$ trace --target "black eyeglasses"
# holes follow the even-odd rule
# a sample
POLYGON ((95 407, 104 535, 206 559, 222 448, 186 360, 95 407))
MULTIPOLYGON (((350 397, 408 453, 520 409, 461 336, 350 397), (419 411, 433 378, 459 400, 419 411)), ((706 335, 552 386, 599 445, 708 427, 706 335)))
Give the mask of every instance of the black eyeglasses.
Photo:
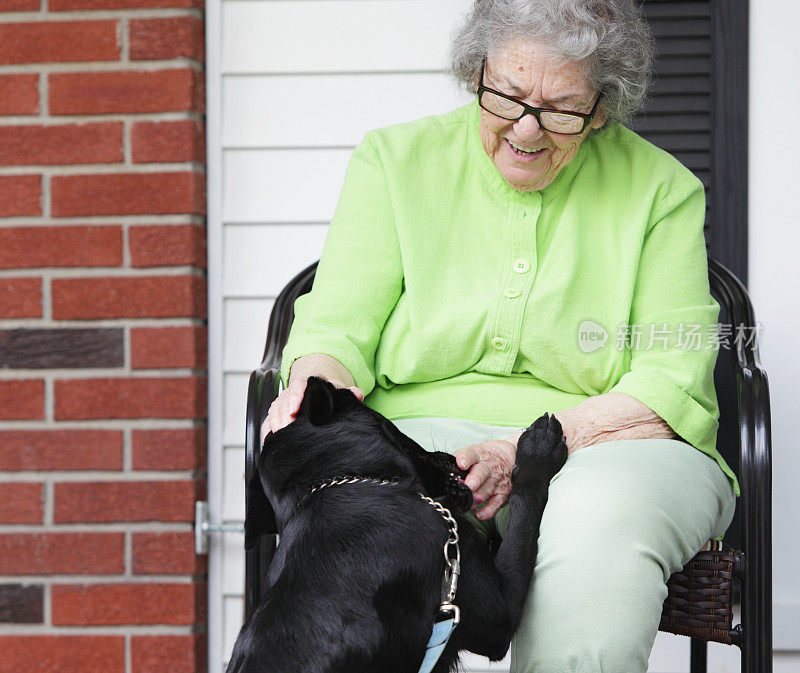
POLYGON ((535 116, 540 126, 548 131, 565 135, 577 135, 583 132, 595 115, 602 93, 599 94, 592 109, 588 114, 575 112, 570 112, 547 108, 537 108, 530 106, 523 102, 487 87, 483 83, 485 66, 485 58, 481 70, 480 84, 477 89, 477 93, 480 106, 489 112, 506 120, 517 121, 527 114, 531 114, 535 116))

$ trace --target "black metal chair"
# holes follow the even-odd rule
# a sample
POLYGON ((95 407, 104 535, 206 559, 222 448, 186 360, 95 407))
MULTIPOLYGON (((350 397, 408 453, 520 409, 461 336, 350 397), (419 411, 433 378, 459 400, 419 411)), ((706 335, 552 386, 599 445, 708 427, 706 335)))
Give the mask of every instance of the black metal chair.
MULTIPOLYGON (((716 641, 740 647, 743 673, 772 673, 771 557, 771 447, 769 393, 766 373, 760 365, 757 340, 734 340, 736 325, 749 334, 756 326, 753 309, 746 289, 729 269, 709 258, 709 280, 712 294, 721 306, 719 322, 735 326, 730 348, 720 348, 715 371, 715 382, 720 408, 719 450, 738 476, 742 491, 735 516, 725 539, 726 549, 702 551, 670 579, 660 629, 691 637, 691 673, 706 673, 707 641, 716 641), (741 623, 733 627, 734 580, 740 583, 741 623)), ((246 428, 246 482, 255 474, 260 448, 260 428, 269 407, 278 394, 280 358, 292 325, 294 300, 311 289, 317 264, 312 264, 290 281, 277 298, 271 313, 262 364, 249 377, 246 428)), ((251 615, 265 591, 266 571, 276 545, 276 536, 263 536, 246 555, 246 618, 251 615)))

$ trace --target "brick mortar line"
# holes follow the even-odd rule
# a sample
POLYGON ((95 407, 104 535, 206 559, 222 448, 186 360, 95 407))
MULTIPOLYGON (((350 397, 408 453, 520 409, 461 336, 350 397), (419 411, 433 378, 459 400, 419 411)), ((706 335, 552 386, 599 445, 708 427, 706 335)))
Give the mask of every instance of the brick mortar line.
POLYGON ((130 42, 129 17, 125 16, 121 16, 117 24, 118 43, 120 48, 120 62, 125 63, 130 63, 130 42))
POLYGON ((189 575, 166 575, 162 574, 146 575, 141 574, 129 576, 118 574, 107 575, 93 574, 82 575, 72 574, 48 574, 44 575, 0 575, 0 583, 9 583, 34 579, 36 584, 40 584, 44 586, 86 584, 147 584, 164 583, 180 585, 187 585, 199 582, 205 574, 189 575))
POLYGON ((179 470, 169 471, 165 470, 109 471, 96 470, 87 470, 31 471, 33 470, 8 471, 0 472, 0 484, 23 483, 43 483, 48 484, 95 482, 113 483, 120 482, 136 483, 146 481, 151 482, 174 481, 188 482, 205 479, 205 475, 199 470, 179 470))
MULTIPOLYGON (((156 474, 154 470, 141 470, 142 476, 136 471, 114 471, 102 472, 98 470, 82 472, 77 470, 70 473, 54 473, 41 471, 21 473, 7 472, 0 473, 0 485, 17 484, 39 484, 43 486, 43 506, 52 507, 54 494, 53 486, 63 484, 118 484, 125 483, 132 484, 167 482, 179 482, 183 483, 202 482, 208 478, 205 471, 197 470, 187 476, 186 471, 165 472, 156 474), (101 473, 103 477, 98 477, 96 473, 101 473)), ((42 523, 32 524, 24 523, 1 523, 0 528, 7 527, 17 528, 30 526, 39 531, 55 526, 59 529, 68 522, 56 522, 52 516, 48 517, 46 511, 42 523)), ((113 522, 87 522, 86 525, 96 525, 96 523, 115 523, 113 522)))
POLYGON ((132 151, 133 153, 132 143, 133 145, 132 136, 134 121, 130 119, 122 119, 123 126, 122 135, 123 163, 126 165, 134 166, 132 151))
POLYGON ((121 574, 82 574, 50 573, 40 575, 36 574, 24 575, 16 574, 0 575, 0 583, 10 583, 22 581, 28 582, 34 578, 36 584, 50 586, 56 584, 81 584, 85 583, 112 584, 118 583, 125 584, 142 584, 165 583, 185 585, 200 582, 206 573, 169 575, 161 574, 135 574, 130 576, 121 574))
POLYGON ((176 57, 172 59, 137 60, 126 62, 119 60, 106 60, 32 63, 12 64, 0 64, 0 75, 11 74, 31 74, 31 68, 36 68, 38 72, 45 75, 66 73, 75 74, 86 74, 122 72, 153 72, 188 69, 205 74, 204 62, 185 57, 176 57))
POLYGON ((49 585, 45 585, 43 591, 43 625, 52 626, 52 601, 51 586, 49 585))
POLYGON ((181 111, 148 112, 138 113, 105 113, 78 115, 51 115, 47 113, 36 115, 0 115, 0 126, 7 127, 22 125, 33 125, 58 126, 68 124, 81 124, 120 121, 128 120, 132 122, 142 121, 147 122, 198 120, 204 121, 207 116, 199 111, 181 111), (42 124, 43 121, 59 122, 50 124, 42 124))
POLYGON ((0 524, 0 533, 31 534, 54 533, 122 533, 130 531, 132 533, 185 533, 193 531, 193 523, 187 522, 99 522, 97 523, 66 523, 35 527, 29 524, 0 524))
POLYGON ((132 348, 131 325, 124 325, 122 334, 123 340, 123 367, 127 372, 131 373, 135 371, 132 366, 132 348))
MULTIPOLYGON (((67 430, 123 430, 129 426, 134 430, 168 430, 205 429, 205 419, 141 419, 138 423, 136 419, 103 419, 99 420, 83 420, 69 421, 63 420, 47 423, 39 420, 33 428, 30 420, 0 421, 0 431, 34 432, 38 431, 67 430)), ((241 444, 226 444, 226 448, 241 448, 245 445, 243 437, 241 444)))
POLYGON ((122 368, 65 368, 61 369, 49 368, 38 369, 32 368, 20 368, 16 369, 0 369, 0 381, 13 380, 19 378, 42 378, 46 380, 69 380, 118 378, 131 380, 156 378, 161 379, 206 378, 206 368, 140 369, 127 371, 122 368))
POLYGON ((124 636, 124 673, 132 673, 132 637, 130 633, 126 632, 124 636))
POLYGON ((49 95, 48 78, 42 73, 37 73, 38 77, 39 103, 39 117, 43 119, 49 117, 49 95))
MULTIPOLYGON (((133 430, 188 430, 192 429, 205 430, 205 419, 160 419, 146 418, 136 423, 137 419, 112 419, 68 421, 56 421, 50 424, 39 420, 33 428, 30 421, 26 420, 0 422, 0 431, 25 432, 35 432, 39 430, 123 430, 129 426, 133 430), (181 421, 184 425, 178 425, 181 421)), ((244 436, 239 444, 226 443, 223 448, 234 449, 242 449, 244 445, 244 436)), ((38 470, 39 475, 48 471, 46 470, 38 470)), ((7 474, 16 474, 11 470, 6 470, 7 474)), ((165 472, 175 472, 178 470, 161 470, 165 472)), ((120 472, 116 469, 107 472, 120 472)), ((63 470, 68 473, 75 470, 63 470)), ((96 470, 102 473, 104 470, 96 470)))
POLYGON ((148 318, 138 319, 112 319, 80 321, 76 320, 56 321, 45 321, 40 319, 2 320, 2 330, 15 329, 40 329, 63 328, 84 328, 89 329, 112 328, 121 328, 127 326, 134 328, 146 328, 202 326, 206 326, 206 320, 199 318, 166 318, 162 319, 148 318))
MULTIPOLYGON (((93 267, 30 267, 0 270, 0 277, 27 277, 41 274, 43 281, 80 278, 144 278, 153 276, 162 277, 176 277, 189 276, 205 278, 205 269, 189 265, 180 266, 146 267, 101 266, 93 267)), ((48 315, 47 320, 53 320, 48 315)))
POLYGON ((0 583, 13 583, 22 581, 26 583, 33 583, 49 587, 56 585, 97 584, 142 584, 165 583, 183 585, 198 583, 205 574, 191 575, 134 575, 128 576, 119 574, 111 575, 100 575, 48 574, 46 575, 0 575, 0 583), (31 582, 32 578, 36 582, 31 582))
MULTIPOLYGON (((125 268, 142 268, 133 266, 129 240, 132 226, 127 220, 121 223, 122 243, 122 266, 125 268)), ((150 268, 160 268, 158 267, 147 267, 150 268)), ((172 226, 170 225, 161 225, 164 226, 172 226)))
POLYGON ((126 577, 130 578, 134 577, 133 568, 133 533, 127 529, 123 542, 123 556, 122 565, 123 563, 122 574, 126 577))
POLYGON ((125 625, 113 626, 109 625, 87 626, 74 626, 54 625, 49 624, 0 624, 0 636, 46 635, 59 636, 116 636, 129 635, 133 637, 143 635, 155 636, 194 635, 200 633, 205 633, 205 629, 198 631, 198 627, 203 625, 125 625))
MULTIPOLYGON (((69 524, 61 524, 60 527, 52 529, 21 529, 11 530, 9 525, 0 526, 0 535, 12 535, 16 536, 25 535, 33 536, 63 534, 79 534, 84 535, 92 533, 111 535, 129 532, 133 534, 154 534, 191 533, 193 530, 171 530, 159 528, 152 523, 146 528, 131 529, 127 523, 126 528, 117 530, 105 529, 99 529, 99 526, 109 524, 100 524, 92 525, 88 530, 81 530, 71 529, 69 524)), ((35 577, 42 578, 42 581, 54 575, 53 573, 24 575, 4 575, 0 572, 0 583, 8 581, 13 577, 35 577)), ((74 576, 86 577, 92 575, 85 575, 77 573, 57 573, 55 575, 64 579, 74 576)), ((126 575, 117 573, 110 575, 98 575, 99 577, 125 579, 126 575)), ((191 575, 184 574, 182 575, 165 575, 165 577, 173 577, 196 578, 199 574, 191 575)), ((149 578, 155 575, 136 574, 132 577, 143 578, 149 578)), ((234 525, 239 521, 233 521, 234 525)))
MULTIPOLYGON (((44 183, 46 178, 54 176, 63 176, 100 175, 107 176, 125 174, 180 173, 193 172, 202 175, 206 174, 206 164, 195 162, 138 163, 129 165, 120 162, 105 164, 101 163, 96 164, 54 165, 31 164, 8 166, 0 166, 0 176, 26 175, 37 174, 42 175, 44 183)), ((43 209, 43 217, 50 218, 50 207, 43 209)), ((43 199, 46 191, 49 196, 49 185, 43 183, 43 199)), ((50 202, 48 197, 46 204, 50 202)))
POLYGON ((0 218, 0 227, 35 226, 74 225, 112 224, 119 225, 126 221, 133 225, 158 225, 197 224, 205 227, 206 216, 202 215, 186 213, 174 213, 176 214, 154 215, 98 215, 67 217, 51 217, 46 220, 40 216, 32 217, 10 217, 0 218), (176 221, 176 220, 184 219, 188 221, 176 221))
POLYGON ((199 8, 163 7, 150 7, 148 8, 88 9, 58 11, 54 10, 24 11, 15 11, 3 12, 0 16, 0 23, 32 23, 82 21, 98 21, 122 18, 142 19, 155 18, 180 18, 186 16, 193 16, 204 20, 205 12, 199 8))
MULTIPOLYGON (((52 213, 51 184, 51 173, 41 172, 41 198, 40 196, 42 218, 49 219, 52 213)), ((8 173, 0 168, 0 175, 4 175, 8 173)))
POLYGON ((49 269, 42 269, 41 276, 42 298, 41 302, 42 304, 42 321, 53 321, 52 302, 52 290, 51 286, 52 276, 49 269))
MULTIPOLYGON (((44 380, 44 423, 52 423, 55 419, 55 406, 54 379, 47 377, 44 380)), ((4 377, 0 380, 6 380, 4 377)))
MULTIPOLYGON (((54 481, 45 481, 44 483, 43 492, 44 498, 43 525, 48 526, 54 525, 54 481)), ((1 474, 0 479, 2 479, 1 474)))
POLYGON ((124 472, 134 472, 133 461, 132 434, 132 429, 128 427, 123 430, 122 462, 122 467, 124 472))
POLYGON ((124 532, 123 551, 123 576, 126 578, 131 578, 135 576, 133 572, 133 552, 132 547, 133 543, 132 541, 133 533, 129 531, 124 532))
POLYGON ((132 430, 158 430, 205 429, 206 425, 205 419, 194 418, 186 419, 149 419, 100 419, 78 420, 60 420, 50 424, 39 421, 24 420, 0 421, 0 430, 24 431, 49 430, 122 430, 130 426, 132 430))

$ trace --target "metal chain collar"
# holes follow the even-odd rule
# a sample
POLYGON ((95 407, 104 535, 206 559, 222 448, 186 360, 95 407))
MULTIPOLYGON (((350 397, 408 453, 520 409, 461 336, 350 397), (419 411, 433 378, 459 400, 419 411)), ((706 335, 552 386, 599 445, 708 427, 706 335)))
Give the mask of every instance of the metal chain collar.
POLYGON ((351 484, 360 482, 367 483, 371 483, 381 485, 397 485, 398 481, 395 479, 386 479, 380 480, 375 478, 357 477, 339 477, 322 482, 315 485, 310 490, 309 495, 319 490, 332 486, 351 484))
MULTIPOLYGON (((449 535, 443 549, 446 565, 441 608, 445 611, 457 609, 452 603, 455 598, 460 570, 460 554, 458 530, 457 523, 450 511, 440 503, 421 493, 417 493, 419 497, 430 505, 443 517, 449 528, 449 535)), ((303 500, 307 500, 314 492, 333 486, 361 483, 370 483, 378 485, 399 485, 398 479, 381 479, 351 476, 334 478, 314 485, 303 500)))
POLYGON ((440 513, 449 527, 449 536, 444 546, 444 555, 447 566, 445 573, 445 582, 447 586, 447 591, 443 598, 443 605, 451 605, 455 597, 460 569, 460 557, 459 538, 457 528, 457 523, 449 510, 440 503, 425 495, 418 493, 418 495, 440 513))

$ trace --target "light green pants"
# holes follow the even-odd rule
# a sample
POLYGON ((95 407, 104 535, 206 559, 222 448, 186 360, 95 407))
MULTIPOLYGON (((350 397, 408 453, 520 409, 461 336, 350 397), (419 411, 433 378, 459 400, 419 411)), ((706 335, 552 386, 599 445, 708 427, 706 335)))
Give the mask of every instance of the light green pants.
MULTIPOLYGON (((709 539, 721 537, 732 519, 736 500, 731 483, 714 460, 684 442, 668 439, 607 441, 575 451, 550 483, 548 501, 541 524, 538 553, 533 580, 520 627, 512 645, 511 673, 645 673, 667 591, 665 583, 671 574, 682 568, 709 539)), ((457 419, 429 417, 393 421, 398 428, 428 450, 454 451, 469 444, 507 437, 521 428, 491 426, 457 419)), ((507 525, 507 508, 503 508, 490 523, 473 519, 474 524, 490 535, 496 528, 502 535, 507 525)))

